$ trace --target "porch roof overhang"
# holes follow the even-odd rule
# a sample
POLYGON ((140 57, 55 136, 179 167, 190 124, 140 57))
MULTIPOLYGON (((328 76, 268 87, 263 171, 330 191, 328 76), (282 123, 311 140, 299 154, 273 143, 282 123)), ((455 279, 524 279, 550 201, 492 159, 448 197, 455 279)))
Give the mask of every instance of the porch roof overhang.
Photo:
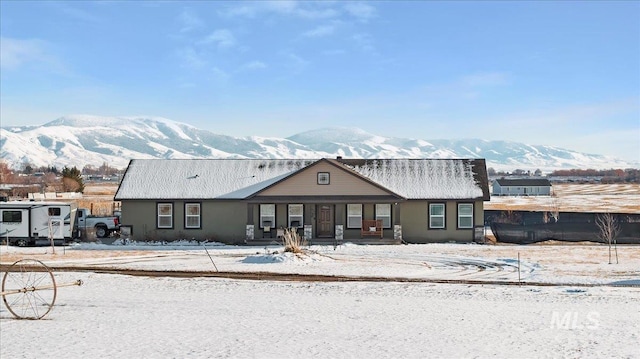
POLYGON ((365 196, 328 196, 259 196, 244 200, 248 203, 255 203, 253 204, 262 203, 395 203, 405 201, 405 199, 400 197, 388 195, 380 196, 373 196, 369 195, 365 196))

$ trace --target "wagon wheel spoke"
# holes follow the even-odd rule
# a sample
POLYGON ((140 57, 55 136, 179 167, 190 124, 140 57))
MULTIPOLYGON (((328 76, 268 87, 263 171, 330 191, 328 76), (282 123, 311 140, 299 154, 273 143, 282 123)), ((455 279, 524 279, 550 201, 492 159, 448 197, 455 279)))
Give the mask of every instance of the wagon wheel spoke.
POLYGON ((8 310, 18 319, 40 319, 47 315, 52 308, 55 302, 57 291, 54 275, 48 267, 40 261, 31 259, 25 259, 16 262, 9 267, 4 275, 2 282, 2 298, 8 310))

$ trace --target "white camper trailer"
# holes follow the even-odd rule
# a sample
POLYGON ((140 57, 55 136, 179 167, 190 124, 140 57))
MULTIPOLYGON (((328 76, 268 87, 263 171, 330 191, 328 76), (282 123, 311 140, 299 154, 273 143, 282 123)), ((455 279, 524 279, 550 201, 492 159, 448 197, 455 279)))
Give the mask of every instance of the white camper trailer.
POLYGON ((49 244, 52 238, 56 244, 62 244, 75 238, 75 232, 77 209, 75 204, 58 202, 9 201, 11 202, 0 202, 0 238, 11 244, 22 246, 40 244, 49 244))

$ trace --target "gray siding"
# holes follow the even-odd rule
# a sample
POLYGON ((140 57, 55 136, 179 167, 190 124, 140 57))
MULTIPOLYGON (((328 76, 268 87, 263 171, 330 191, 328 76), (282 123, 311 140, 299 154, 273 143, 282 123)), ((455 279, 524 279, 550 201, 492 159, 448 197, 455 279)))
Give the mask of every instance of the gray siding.
MULTIPOLYGON (((429 201, 407 201, 402 204, 400 221, 402 225, 403 240, 410 243, 456 242, 473 242, 474 236, 474 229, 457 229, 457 203, 469 203, 469 201, 450 201, 446 202, 445 211, 445 229, 429 229, 429 201)), ((484 226, 483 201, 474 201, 474 226, 484 226)), ((442 201, 431 201, 434 203, 442 203, 442 201)))
MULTIPOLYGON (((287 204, 276 204, 276 222, 270 235, 263 232, 259 225, 259 204, 249 204, 238 201, 164 201, 128 200, 122 204, 122 225, 133 225, 131 239, 138 241, 169 241, 181 239, 230 243, 244 243, 247 224, 254 224, 254 238, 276 238, 276 228, 287 226, 287 204), (185 229, 184 208, 185 203, 201 202, 201 229, 185 229), (173 203, 173 229, 157 228, 157 203, 173 203), (247 218, 248 213, 252 213, 251 219, 247 218)), ((474 229, 457 229, 457 204, 470 201, 446 201, 446 229, 429 229, 428 225, 429 217, 428 213, 429 201, 408 201, 396 204, 400 207, 400 218, 395 218, 397 211, 392 207, 392 223, 401 223, 404 241, 411 243, 452 242, 473 242, 474 229)), ((344 224, 343 240, 360 239, 360 229, 346 228, 346 204, 336 204, 334 213, 335 224, 344 224)), ((315 204, 304 204, 304 224, 312 225, 315 235, 315 204)), ((483 226, 484 220, 483 201, 474 201, 474 226, 483 226)), ((366 202, 363 206, 363 219, 375 219, 375 204, 366 202)), ((393 238, 393 227, 384 229, 384 238, 393 238)))
POLYGON ((247 206, 244 202, 230 201, 186 201, 182 200, 166 201, 132 200, 122 201, 122 211, 121 220, 123 225, 132 225, 132 239, 138 241, 168 241, 180 239, 217 241, 229 243, 239 243, 244 241, 246 232, 247 212, 247 206), (185 228, 184 203, 201 203, 201 229, 185 228), (157 203, 173 203, 173 229, 157 228, 157 203))

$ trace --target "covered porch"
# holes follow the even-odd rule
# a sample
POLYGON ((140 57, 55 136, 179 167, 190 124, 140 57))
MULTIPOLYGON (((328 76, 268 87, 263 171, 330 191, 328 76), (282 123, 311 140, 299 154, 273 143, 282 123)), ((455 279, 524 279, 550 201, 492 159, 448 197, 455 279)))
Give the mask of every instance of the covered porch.
POLYGON ((368 197, 348 198, 310 198, 271 198, 266 202, 264 197, 258 201, 247 203, 247 219, 245 243, 258 245, 279 244, 286 229, 293 229, 310 245, 333 245, 346 243, 369 244, 393 244, 402 243, 402 228, 399 222, 400 215, 400 206, 397 198, 372 198, 368 197))

